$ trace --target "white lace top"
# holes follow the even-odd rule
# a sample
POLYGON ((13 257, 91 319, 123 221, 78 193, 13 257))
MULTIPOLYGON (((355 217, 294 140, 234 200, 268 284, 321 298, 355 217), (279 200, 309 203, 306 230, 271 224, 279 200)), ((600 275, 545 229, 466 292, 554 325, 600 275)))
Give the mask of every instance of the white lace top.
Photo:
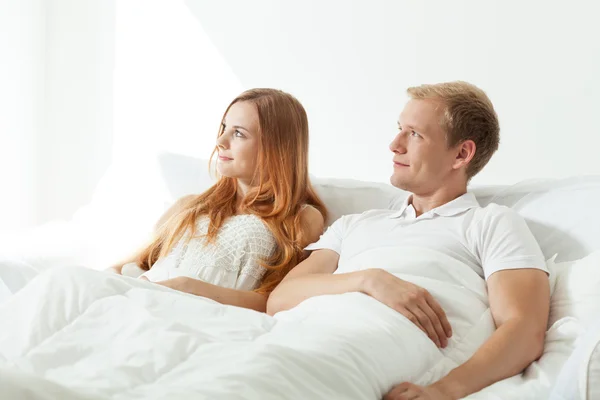
POLYGON ((168 256, 158 259, 150 269, 142 275, 153 281, 159 281, 181 276, 186 276, 223 287, 244 290, 252 290, 258 288, 266 269, 258 264, 261 259, 266 259, 272 255, 276 246, 276 242, 272 234, 258 216, 246 214, 229 217, 221 227, 215 240, 209 244, 203 236, 208 232, 209 217, 198 218, 196 236, 188 242, 189 232, 185 234, 173 248, 168 256))

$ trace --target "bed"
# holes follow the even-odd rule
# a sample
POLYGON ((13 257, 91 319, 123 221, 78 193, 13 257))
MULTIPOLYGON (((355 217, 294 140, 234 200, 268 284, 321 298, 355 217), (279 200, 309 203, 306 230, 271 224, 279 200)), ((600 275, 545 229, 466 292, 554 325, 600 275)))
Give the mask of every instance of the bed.
MULTIPOLYGON (((76 213, 71 220, 54 222, 18 236, 3 237, 0 264, 0 398, 65 399, 235 398, 254 399, 284 398, 377 399, 398 373, 417 383, 427 383, 465 359, 493 329, 484 300, 470 313, 455 309, 457 327, 463 321, 479 328, 462 331, 456 343, 444 355, 427 343, 411 325, 391 314, 389 309, 356 294, 324 297, 272 317, 179 293, 128 277, 117 277, 98 271, 118 261, 146 240, 154 221, 174 200, 186 194, 199 192, 212 183, 204 160, 173 154, 163 154, 134 165, 114 163, 101 181, 91 202, 76 213), (410 347, 396 338, 411 336, 410 347), (373 343, 378 332, 388 332, 373 343), (402 350, 395 357, 394 346, 402 350)), ((525 217, 546 257, 551 273, 552 304, 544 355, 522 374, 503 380, 467 399, 600 399, 600 218, 595 212, 600 201, 600 177, 578 177, 573 179, 523 182, 510 186, 484 186, 472 188, 482 206, 493 201, 513 208, 525 217)), ((329 224, 340 216, 369 209, 399 207, 406 193, 382 183, 314 178, 315 185, 331 212, 329 224)), ((462 294, 439 291, 440 297, 462 294)))

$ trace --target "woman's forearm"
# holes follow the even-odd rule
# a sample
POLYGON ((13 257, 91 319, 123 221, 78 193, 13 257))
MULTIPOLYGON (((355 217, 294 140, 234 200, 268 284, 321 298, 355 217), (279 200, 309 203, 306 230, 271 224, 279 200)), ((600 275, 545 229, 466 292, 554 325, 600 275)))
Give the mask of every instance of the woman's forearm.
POLYGON ((137 254, 136 256, 132 256, 125 260, 119 262, 113 265, 106 269, 107 271, 114 272, 120 274, 122 274, 122 270, 124 265, 129 263, 134 262, 137 260, 137 254))
POLYGON ((180 291, 212 299, 220 303, 240 307, 252 309, 261 312, 265 312, 266 308, 267 296, 255 292, 225 288, 192 278, 182 277, 158 283, 168 286, 180 291), (172 281, 170 285, 165 283, 172 281))

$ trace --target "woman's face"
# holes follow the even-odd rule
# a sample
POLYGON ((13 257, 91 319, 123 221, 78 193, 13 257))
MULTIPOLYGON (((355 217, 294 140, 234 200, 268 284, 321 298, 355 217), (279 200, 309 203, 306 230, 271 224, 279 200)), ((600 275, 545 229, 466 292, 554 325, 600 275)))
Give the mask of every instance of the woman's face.
POLYGON ((218 155, 217 166, 218 172, 223 176, 237 179, 242 183, 246 185, 251 185, 256 174, 259 140, 259 126, 258 113, 255 105, 249 102, 237 102, 231 106, 222 123, 222 131, 217 140, 218 155))

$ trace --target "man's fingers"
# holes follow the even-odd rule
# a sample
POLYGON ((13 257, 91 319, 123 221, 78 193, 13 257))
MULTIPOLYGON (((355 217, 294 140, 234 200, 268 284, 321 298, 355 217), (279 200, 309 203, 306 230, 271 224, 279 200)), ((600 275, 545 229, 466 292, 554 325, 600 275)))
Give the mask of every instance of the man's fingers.
POLYGON ((439 336, 429 316, 417 305, 411 308, 410 310, 416 317, 420 323, 425 329, 425 332, 429 337, 436 345, 437 347, 441 347, 442 343, 442 339, 445 335, 439 336))
POLYGON ((446 314, 440 305, 433 297, 430 293, 426 292, 426 296, 425 297, 428 305, 435 313, 438 316, 447 338, 452 337, 452 329, 450 324, 447 318, 446 314))
POLYGON ((446 348, 448 340, 444 329, 440 320, 438 316, 428 304, 425 300, 419 307, 422 312, 427 315, 427 317, 431 322, 432 326, 435 331, 440 342, 441 348, 446 348))
POLYGON ((429 335, 428 334, 427 330, 423 327, 416 316, 409 310, 405 308, 402 308, 397 310, 399 312, 407 318, 427 335, 429 335))
POLYGON ((407 397, 403 396, 407 393, 407 391, 411 389, 411 385, 409 383, 405 382, 392 388, 383 398, 383 400, 403 400, 407 397))
POLYGON ((409 400, 415 400, 419 398, 420 394, 421 393, 416 392, 411 389, 410 388, 407 392, 403 393, 401 399, 404 400, 404 399, 409 400))

